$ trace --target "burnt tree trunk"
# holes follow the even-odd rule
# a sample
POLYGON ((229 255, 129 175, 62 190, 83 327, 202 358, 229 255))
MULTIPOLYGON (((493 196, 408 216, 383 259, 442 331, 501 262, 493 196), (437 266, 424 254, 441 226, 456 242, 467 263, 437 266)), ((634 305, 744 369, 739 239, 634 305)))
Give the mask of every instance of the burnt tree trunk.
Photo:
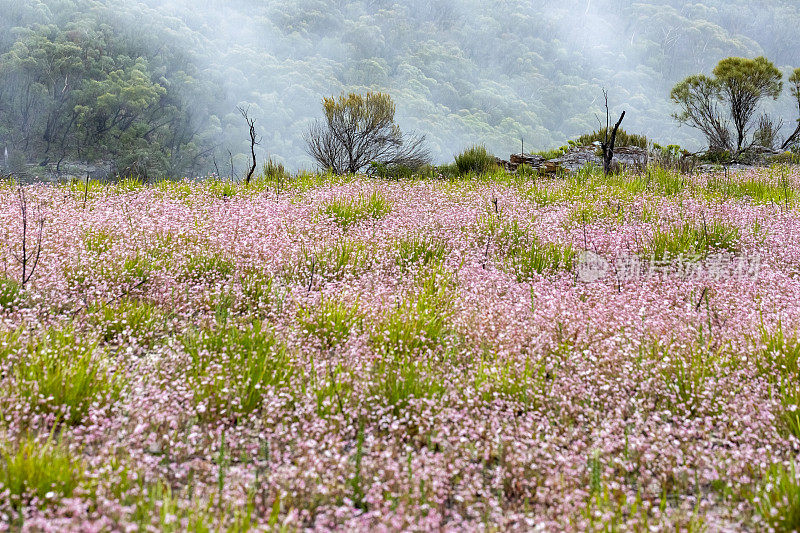
POLYGON ((247 123, 249 128, 251 159, 251 165, 245 179, 245 184, 249 184, 250 181, 255 171, 257 164, 255 150, 255 146, 259 145, 261 141, 257 137, 255 126, 255 119, 250 118, 249 115, 248 110, 240 107, 239 110, 241 114, 247 123))
POLYGON ((608 100, 607 91, 603 90, 604 95, 606 114, 606 125, 604 137, 604 141, 600 143, 603 154, 603 171, 605 176, 607 176, 611 173, 612 169, 613 153, 615 145, 617 133, 625 115, 625 111, 623 111, 619 119, 614 126, 609 136, 610 121, 609 116, 608 100))

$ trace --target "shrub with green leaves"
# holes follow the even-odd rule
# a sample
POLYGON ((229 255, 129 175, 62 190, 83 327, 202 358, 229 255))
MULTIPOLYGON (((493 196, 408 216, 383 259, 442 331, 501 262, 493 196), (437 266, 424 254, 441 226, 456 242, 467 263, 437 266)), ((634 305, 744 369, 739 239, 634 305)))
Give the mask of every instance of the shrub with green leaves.
MULTIPOLYGON (((533 156, 534 154, 542 157, 546 160, 550 160, 555 159, 564 155, 570 150, 571 146, 569 145, 565 145, 558 148, 534 152, 533 156)), ((518 171, 519 174, 519 168, 518 171)))
POLYGON ((404 180, 411 179, 414 175, 414 169, 401 164, 392 164, 388 165, 383 163, 373 162, 371 165, 373 174, 381 179, 390 180, 404 180))
MULTIPOLYGON (((648 149, 648 141, 646 136, 626 133, 623 129, 618 129, 615 144, 616 147, 633 146, 644 149, 648 149)), ((606 127, 594 132, 580 136, 575 143, 580 146, 587 146, 597 142, 604 142, 607 131, 606 127)))
POLYGON ((455 163, 460 175, 464 176, 470 174, 481 175, 497 169, 498 167, 494 156, 488 152, 484 146, 480 145, 473 145, 455 157, 455 163))

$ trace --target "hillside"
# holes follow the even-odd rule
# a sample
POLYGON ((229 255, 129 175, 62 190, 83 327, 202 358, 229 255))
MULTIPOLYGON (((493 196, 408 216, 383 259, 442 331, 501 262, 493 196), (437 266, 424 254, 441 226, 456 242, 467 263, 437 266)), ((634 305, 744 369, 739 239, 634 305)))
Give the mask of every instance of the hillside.
MULTIPOLYGON (((320 98, 348 90, 382 90, 396 100, 401 127, 427 134, 436 161, 444 162, 470 143, 482 143, 500 156, 519 151, 520 139, 535 149, 550 148, 596 128, 602 87, 608 88, 613 111, 628 110, 627 128, 659 142, 698 148, 701 140, 688 128, 679 129, 670 117, 669 89, 686 75, 709 70, 723 57, 766 55, 784 70, 796 66, 800 45, 794 37, 800 22, 800 7, 794 1, 665 1, 569 0, 565 2, 448 0, 397 2, 377 0, 323 2, 318 0, 256 2, 252 0, 219 1, 1 0, 0 5, 0 146, 8 147, 14 157, 52 164, 60 159, 113 160, 120 169, 146 169, 147 174, 178 176, 218 172, 229 175, 231 151, 236 175, 244 169, 246 130, 235 106, 249 106, 263 139, 258 156, 271 155, 293 169, 312 166, 301 137, 312 119, 320 115, 320 98)), ((795 120, 787 99, 775 105, 788 124, 795 120)))

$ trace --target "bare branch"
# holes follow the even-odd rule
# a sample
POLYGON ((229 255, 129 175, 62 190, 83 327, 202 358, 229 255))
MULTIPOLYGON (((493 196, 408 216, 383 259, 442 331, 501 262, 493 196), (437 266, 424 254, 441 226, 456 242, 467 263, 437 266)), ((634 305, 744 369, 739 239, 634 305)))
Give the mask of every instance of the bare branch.
POLYGON ((249 116, 249 108, 237 107, 240 113, 247 123, 249 130, 250 143, 251 159, 252 159, 251 166, 245 178, 245 184, 249 184, 250 181, 255 171, 257 164, 255 150, 255 146, 259 145, 261 141, 261 138, 257 136, 255 125, 255 119, 249 116))

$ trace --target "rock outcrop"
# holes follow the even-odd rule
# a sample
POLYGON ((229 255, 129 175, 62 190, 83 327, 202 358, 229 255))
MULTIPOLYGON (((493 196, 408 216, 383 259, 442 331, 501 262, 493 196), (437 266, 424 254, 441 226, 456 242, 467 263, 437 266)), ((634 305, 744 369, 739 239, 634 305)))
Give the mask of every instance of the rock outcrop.
MULTIPOLYGON (((516 172, 520 165, 524 164, 541 174, 556 174, 560 172, 575 172, 590 164, 602 167, 602 158, 599 154, 599 146, 597 143, 592 145, 574 147, 565 154, 555 159, 547 160, 542 156, 531 154, 512 154, 508 160, 497 159, 498 164, 510 172, 516 172)), ((629 146, 624 146, 615 149, 612 165, 618 168, 624 167, 631 168, 645 168, 649 159, 648 151, 639 147, 629 146)))

